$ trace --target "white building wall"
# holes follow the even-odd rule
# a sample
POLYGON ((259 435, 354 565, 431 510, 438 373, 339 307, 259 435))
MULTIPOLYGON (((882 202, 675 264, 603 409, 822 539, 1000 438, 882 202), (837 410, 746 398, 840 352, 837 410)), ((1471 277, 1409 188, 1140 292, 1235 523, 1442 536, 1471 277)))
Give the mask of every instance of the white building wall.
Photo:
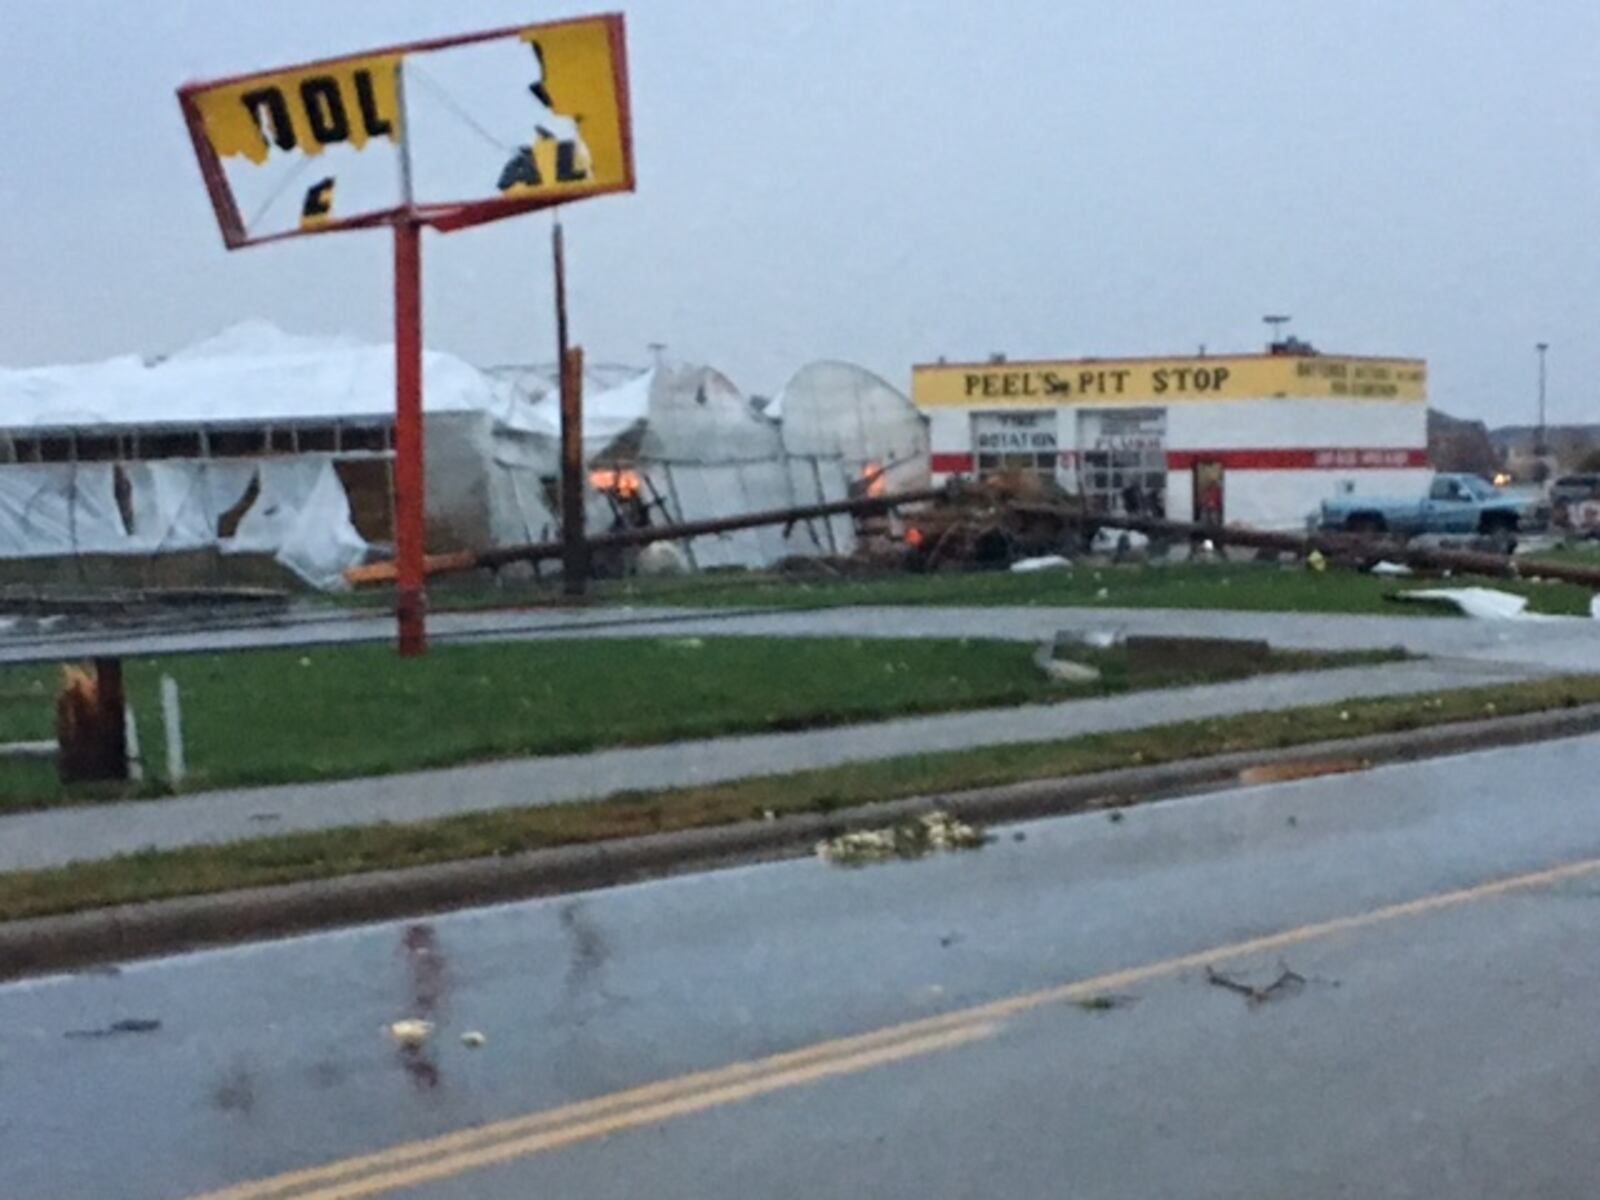
MULTIPOLYGON (((1432 474, 1430 468, 1363 468, 1343 471, 1278 469, 1270 470, 1228 469, 1224 481, 1224 518, 1229 523, 1269 529, 1301 529, 1323 501, 1341 494, 1405 497, 1422 497, 1432 474)), ((1190 469, 1168 472, 1167 516, 1175 521, 1193 520, 1193 483, 1190 469)))
POLYGON ((1426 449, 1426 405, 1421 403, 1353 400, 1270 399, 1220 402, 1188 401, 1167 405, 1167 434, 1169 450, 1327 448, 1426 449))
MULTIPOLYGON (((1163 406, 1144 403, 1127 407, 1165 410, 1168 469, 1166 513, 1176 520, 1193 519, 1192 466, 1196 453, 1214 452, 1225 467, 1225 517, 1229 522, 1276 528, 1299 528, 1324 500, 1343 494, 1417 496, 1425 490, 1431 469, 1426 465, 1426 405, 1418 402, 1294 398, 1281 400, 1179 401, 1163 406), (1339 455, 1327 453, 1341 450, 1366 453, 1339 455)), ((1040 405, 983 404, 970 407, 938 407, 929 412, 934 483, 973 471, 972 418, 973 412, 1040 411, 1040 405)), ((1107 403, 1057 407, 1059 440, 1064 462, 1057 476, 1068 489, 1076 486, 1075 457, 1081 409, 1118 407, 1107 403)))

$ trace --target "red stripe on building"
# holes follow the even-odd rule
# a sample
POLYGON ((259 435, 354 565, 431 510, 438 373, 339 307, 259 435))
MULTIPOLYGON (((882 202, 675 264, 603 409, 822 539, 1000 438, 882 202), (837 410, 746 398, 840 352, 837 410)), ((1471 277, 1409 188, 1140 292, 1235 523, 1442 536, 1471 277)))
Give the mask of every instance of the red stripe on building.
MULTIPOLYGON (((1170 450, 1166 455, 1168 471, 1190 471, 1198 463, 1219 463, 1227 470, 1335 470, 1358 469, 1425 469, 1430 466, 1426 450, 1399 448, 1322 449, 1289 448, 1280 449, 1170 450)), ((931 468, 935 474, 967 474, 974 470, 974 456, 969 453, 932 453, 931 468)), ((1082 452, 1069 452, 1061 455, 1063 466, 1078 467, 1082 452)))
POLYGON ((1311 470, 1428 468, 1427 450, 1399 448, 1320 449, 1294 449, 1177 450, 1167 452, 1167 466, 1170 471, 1186 471, 1203 462, 1220 463, 1226 470, 1311 470))

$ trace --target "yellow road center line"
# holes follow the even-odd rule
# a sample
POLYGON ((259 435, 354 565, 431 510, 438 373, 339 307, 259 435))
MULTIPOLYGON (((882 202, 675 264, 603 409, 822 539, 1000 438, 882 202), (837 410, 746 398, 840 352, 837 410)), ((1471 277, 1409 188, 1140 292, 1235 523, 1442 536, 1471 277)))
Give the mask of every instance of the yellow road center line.
POLYGON ((841 1075, 852 1074, 961 1046, 994 1034, 997 1026, 978 1022, 919 1038, 901 1041, 848 1056, 833 1058, 705 1091, 693 1093, 484 1148, 302 1195, 304 1200, 356 1200, 416 1186, 626 1130, 667 1121, 841 1075))
POLYGON ((1279 951, 1309 942, 1600 872, 1600 859, 1589 859, 1295 928, 1084 979, 773 1056, 664 1081, 512 1119, 207 1194, 197 1200, 328 1200, 377 1194, 650 1123, 918 1055, 959 1044, 992 1033, 995 1023, 1044 1006, 1135 986, 1211 964, 1279 951))
POLYGON ((255 1182, 238 1185, 205 1195, 197 1200, 285 1200, 303 1195, 305 1189, 337 1182, 368 1171, 388 1169, 457 1152, 637 1106, 661 1101, 686 1093, 704 1091, 825 1060, 850 1056, 866 1050, 900 1043, 943 1028, 969 1023, 964 1013, 953 1014, 820 1043, 758 1059, 665 1080, 544 1111, 481 1126, 255 1182))

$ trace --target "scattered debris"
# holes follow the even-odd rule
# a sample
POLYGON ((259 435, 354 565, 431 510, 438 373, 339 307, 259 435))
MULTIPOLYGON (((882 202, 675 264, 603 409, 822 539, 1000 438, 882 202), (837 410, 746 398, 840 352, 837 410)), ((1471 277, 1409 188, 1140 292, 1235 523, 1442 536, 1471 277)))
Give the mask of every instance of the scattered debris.
POLYGON ((939 941, 941 948, 948 948, 961 940, 959 933, 950 933, 940 936, 939 941))
POLYGON ((1249 1005, 1254 1006, 1298 994, 1305 987, 1307 979, 1280 963, 1280 973, 1272 983, 1264 987, 1253 985, 1239 979, 1218 972, 1208 965, 1205 974, 1209 984, 1242 994, 1249 1005))
POLYGON ((1314 549, 1306 557, 1305 561, 1308 569, 1313 572, 1318 573, 1326 572, 1327 566, 1327 560, 1320 550, 1314 549))
POLYGON ((1053 637, 1056 654, 1070 654, 1083 648, 1098 649, 1108 649, 1120 643, 1124 638, 1124 627, 1100 627, 1086 630, 1058 630, 1053 637))
POLYGON ((1061 683, 1091 683, 1100 681, 1102 677, 1100 669, 1090 664, 1057 656, 1059 644, 1046 643, 1038 648, 1034 656, 1034 663, 1051 681, 1061 683))
POLYGON ((466 1031, 461 1036, 461 1041, 464 1046, 474 1049, 481 1048, 486 1045, 487 1039, 483 1033, 478 1031, 466 1031))
POLYGON ((989 838, 981 830, 943 811, 936 811, 881 829, 850 832, 817 843, 816 853, 823 860, 841 866, 857 866, 899 858, 918 858, 937 851, 975 849, 985 844, 989 838))
POLYGON ((425 1043, 431 1036, 435 1027, 431 1021, 416 1019, 406 1019, 392 1023, 388 1028, 389 1035, 399 1044, 406 1047, 417 1047, 425 1043))
POLYGON ((1072 1001, 1080 1009, 1090 1012, 1105 1012, 1127 1008, 1137 1003, 1138 997, 1130 994, 1100 993, 1072 1001))
POLYGON ((1367 769, 1371 765, 1363 760, 1344 760, 1305 761, 1263 765, 1244 769, 1238 775, 1239 782, 1244 785, 1251 785, 1286 782, 1361 771, 1367 769))
POLYGON ((1557 620, 1561 618, 1526 612, 1528 601, 1526 597, 1496 589, 1479 587, 1410 590, 1396 593, 1397 599, 1419 602, 1451 605, 1468 617, 1490 620, 1557 620))
POLYGON ((1073 564, 1069 559, 1059 555, 1047 555, 1020 559, 1012 563, 1009 570, 1014 573, 1030 573, 1048 570, 1070 569, 1073 564))
POLYGON ((1107 814, 1108 821, 1115 824, 1123 822, 1125 818, 1124 812, 1120 808, 1110 810, 1107 814))
POLYGON ((148 1033, 158 1031, 162 1028, 162 1023, 159 1019, 137 1018, 127 1018, 118 1020, 105 1027, 94 1029, 79 1029, 66 1031, 64 1037, 77 1039, 100 1038, 126 1034, 148 1033))
POLYGON ((247 1116, 254 1111, 256 1100, 256 1092, 253 1077, 247 1066, 241 1062, 236 1064, 219 1078, 211 1091, 211 1104, 219 1111, 247 1116))
POLYGON ((1413 569, 1406 565, 1397 563, 1387 560, 1381 560, 1370 567, 1370 573, 1374 575, 1393 577, 1414 575, 1413 569))

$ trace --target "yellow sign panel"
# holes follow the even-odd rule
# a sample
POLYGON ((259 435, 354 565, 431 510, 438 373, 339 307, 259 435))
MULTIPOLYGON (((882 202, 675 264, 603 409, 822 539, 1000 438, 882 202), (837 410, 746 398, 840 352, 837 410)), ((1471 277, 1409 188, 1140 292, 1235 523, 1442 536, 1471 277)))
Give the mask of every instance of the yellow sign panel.
POLYGON ((1419 402, 1426 400, 1426 365, 1422 360, 1253 355, 1249 356, 921 365, 913 369, 912 400, 921 408, 1090 405, 1137 405, 1195 401, 1279 399, 1350 399, 1419 402))
POLYGON ((266 163, 273 148, 316 158, 331 145, 347 143, 359 151, 372 137, 396 138, 400 121, 395 94, 399 55, 354 59, 275 75, 261 76, 196 94, 195 99, 210 144, 220 158, 240 156, 259 166, 266 163))

